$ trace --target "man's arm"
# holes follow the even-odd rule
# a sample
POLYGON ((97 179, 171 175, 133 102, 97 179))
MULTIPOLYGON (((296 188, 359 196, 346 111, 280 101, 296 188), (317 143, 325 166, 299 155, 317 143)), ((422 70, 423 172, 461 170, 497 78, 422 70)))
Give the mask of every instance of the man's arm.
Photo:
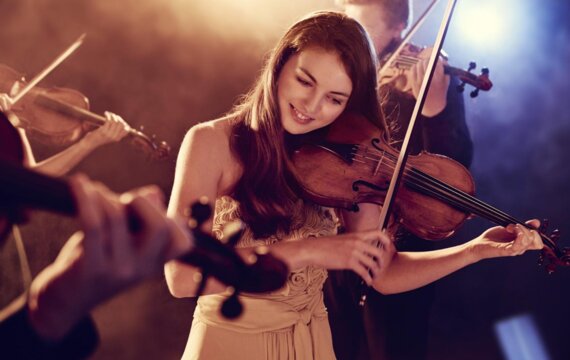
POLYGON ((437 115, 431 118, 425 117, 421 119, 423 125, 422 129, 422 133, 424 148, 428 152, 447 156, 459 162, 467 168, 471 165, 473 154, 473 145, 469 130, 466 122, 464 102, 462 93, 458 92, 456 88, 459 82, 456 77, 452 77, 450 83, 447 94, 447 104, 443 111, 437 115))

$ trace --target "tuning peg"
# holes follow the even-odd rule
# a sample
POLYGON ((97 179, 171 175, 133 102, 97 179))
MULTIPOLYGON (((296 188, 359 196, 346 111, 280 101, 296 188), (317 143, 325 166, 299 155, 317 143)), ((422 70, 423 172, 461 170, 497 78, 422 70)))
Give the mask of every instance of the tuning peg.
POLYGON ((211 216, 212 212, 211 206, 209 205, 207 197, 201 197, 200 199, 192 204, 190 213, 191 215, 199 225, 205 221, 211 216))
POLYGON ((467 71, 469 72, 477 67, 476 62, 472 61, 469 64, 468 69, 467 71))
POLYGON ((237 318, 241 314, 243 310, 243 306, 239 300, 238 296, 239 292, 235 289, 233 292, 223 303, 220 310, 223 316, 228 319, 233 319, 237 318))
POLYGON ((474 89, 474 90, 470 92, 470 97, 473 98, 477 97, 479 93, 479 88, 478 88, 474 89))
POLYGON ((482 68, 481 73, 484 75, 488 75, 490 71, 489 70, 489 69, 485 67, 486 68, 482 68))

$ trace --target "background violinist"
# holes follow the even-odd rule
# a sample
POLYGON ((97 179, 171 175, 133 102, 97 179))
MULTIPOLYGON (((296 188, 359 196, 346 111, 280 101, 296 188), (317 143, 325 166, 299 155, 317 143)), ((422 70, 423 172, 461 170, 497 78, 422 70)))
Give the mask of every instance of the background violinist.
MULTIPOLYGON (((66 174, 94 150, 106 144, 116 142, 122 139, 128 134, 130 127, 120 116, 110 112, 105 112, 105 116, 107 120, 105 124, 87 133, 77 142, 71 145, 65 149, 45 159, 38 162, 35 158, 25 131, 21 128, 17 128, 20 134, 25 148, 26 157, 25 162, 27 166, 43 173, 55 176, 62 176, 66 174)), ((18 87, 16 83, 10 94, 0 93, 0 111, 6 112, 8 117, 12 119, 17 115, 9 112, 12 106, 12 96, 16 94, 18 87)), ((14 124, 18 120, 11 120, 14 124)))
MULTIPOLYGON (((238 219, 244 222, 246 229, 236 246, 244 256, 249 256, 257 245, 265 245, 291 269, 286 285, 278 291, 256 295, 241 293, 239 297, 245 307, 241 317, 230 321, 221 317, 217 309, 227 288, 210 280, 198 301, 183 359, 271 359, 276 358, 335 359, 322 292, 327 270, 348 269, 379 292, 398 293, 418 288, 483 259, 519 255, 530 249, 539 249, 543 246, 537 232, 520 225, 491 228, 465 244, 440 250, 419 252, 396 252, 389 236, 379 231, 379 206, 375 204, 359 204, 359 212, 339 210, 347 233, 337 236, 337 224, 330 210, 302 197, 300 167, 292 168, 289 148, 307 136, 322 137, 322 131, 340 121, 344 112, 360 112, 366 115, 365 121, 387 137, 386 127, 379 110, 376 93, 376 63, 366 33, 362 26, 345 14, 325 11, 312 13, 293 24, 276 45, 252 91, 227 115, 192 127, 185 136, 178 159, 169 210, 173 214, 184 215, 185 204, 204 196, 215 201, 215 215, 205 226, 219 236, 232 220, 238 219), (376 240, 384 246, 372 245, 376 240)), ((165 265, 166 280, 172 295, 179 298, 196 296, 196 269, 178 261, 171 261, 165 265)), ((534 220, 530 226, 539 226, 534 220)))
MULTIPOLYGON (((351 274, 332 272, 326 287, 326 297, 336 353, 339 359, 354 359, 356 353, 363 359, 421 359, 426 356, 428 335, 428 322, 434 294, 434 284, 401 294, 387 296, 374 292, 369 294, 365 309, 358 308, 358 296, 349 292, 356 290, 351 274)), ((469 167, 473 151, 471 138, 465 119, 465 110, 462 94, 455 89, 459 80, 444 73, 445 60, 441 57, 437 64, 428 94, 410 144, 410 154, 418 154, 421 150, 450 157, 469 167)), ((410 0, 336 0, 337 4, 350 16, 362 24, 369 34, 374 45, 381 66, 402 41, 402 36, 412 17, 410 0)), ((425 72, 431 49, 427 48, 421 51, 407 54, 418 58, 418 62, 397 79, 379 74, 379 94, 382 110, 391 128, 393 145, 398 148, 406 131, 425 72)), ((402 231, 397 240, 396 246, 399 251, 420 251, 434 249, 436 244, 402 231)))

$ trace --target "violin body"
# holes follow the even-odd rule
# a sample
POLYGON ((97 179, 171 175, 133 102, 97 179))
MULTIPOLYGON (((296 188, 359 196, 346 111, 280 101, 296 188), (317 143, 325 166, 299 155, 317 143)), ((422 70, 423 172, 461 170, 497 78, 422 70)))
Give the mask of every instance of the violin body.
MULTIPOLYGON (((321 205, 358 211, 358 203, 371 203, 383 205, 399 154, 384 139, 384 135, 371 121, 358 114, 344 113, 327 128, 324 136, 309 137, 294 150, 291 156, 304 197, 321 205)), ((502 226, 517 224, 535 230, 527 224, 496 208, 474 197, 474 182, 468 170, 457 162, 444 156, 425 153, 415 156, 409 156, 393 205, 393 215, 396 220, 414 234, 429 240, 438 240, 450 236, 472 215, 476 215, 502 226)), ((561 233, 555 229, 549 236, 544 225, 538 231, 545 246, 540 261, 551 274, 557 266, 570 266, 570 248, 559 249, 558 242, 561 233)))
MULTIPOLYGON (((16 115, 19 121, 15 125, 26 130, 26 132, 29 136, 46 145, 63 146, 68 146, 77 141, 89 130, 94 127, 87 127, 85 123, 79 122, 75 119, 57 114, 52 110, 42 106, 38 106, 38 102, 44 97, 48 96, 65 102, 72 105, 88 110, 89 106, 88 99, 79 92, 72 89, 62 88, 53 88, 49 89, 39 88, 35 88, 12 107, 11 111, 16 115), (54 117, 58 118, 54 122, 54 117)), ((0 64, 0 92, 11 93, 14 87, 21 87, 24 83, 23 76, 7 66, 0 64)))
MULTIPOLYGON (((363 116, 352 114, 344 114, 331 125, 325 138, 321 143, 304 144, 295 151, 292 158, 297 174, 306 197, 315 202, 326 206, 357 210, 359 203, 373 203, 382 205, 389 186, 398 152, 385 141, 380 130, 363 116)), ((422 238, 432 240, 440 240, 453 234, 469 216, 469 214, 418 190, 418 186, 422 186, 421 182, 414 181, 413 171, 428 175, 470 195, 474 195, 474 182, 468 170, 457 162, 444 156, 424 152, 419 155, 408 157, 408 170, 401 183, 394 207, 395 218, 411 232, 422 238)))

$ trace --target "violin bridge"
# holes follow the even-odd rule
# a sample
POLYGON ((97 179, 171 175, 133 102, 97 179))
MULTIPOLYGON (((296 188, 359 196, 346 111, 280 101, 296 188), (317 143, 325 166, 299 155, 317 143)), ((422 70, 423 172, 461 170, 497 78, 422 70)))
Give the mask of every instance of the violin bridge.
POLYGON ((342 159, 348 164, 352 164, 354 162, 354 158, 358 150, 358 145, 354 144, 345 144, 329 142, 324 142, 317 145, 319 147, 336 155, 342 159))

